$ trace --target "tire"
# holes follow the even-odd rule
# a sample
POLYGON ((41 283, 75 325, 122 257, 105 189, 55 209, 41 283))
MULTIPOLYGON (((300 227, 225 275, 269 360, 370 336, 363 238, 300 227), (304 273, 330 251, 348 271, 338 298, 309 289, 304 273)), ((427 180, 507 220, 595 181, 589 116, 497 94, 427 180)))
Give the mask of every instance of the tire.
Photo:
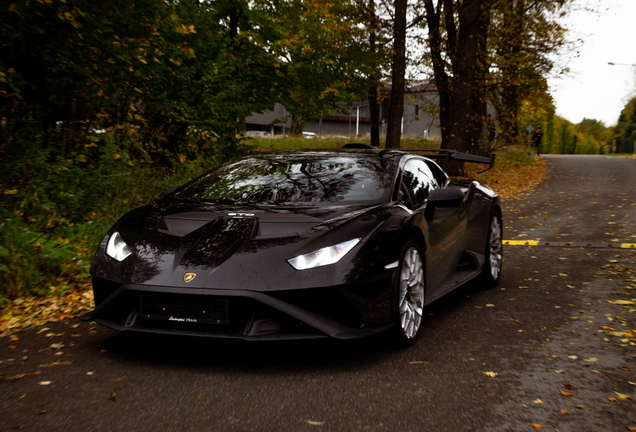
POLYGON ((425 271, 419 247, 412 239, 405 243, 401 253, 397 272, 394 278, 393 287, 394 292, 393 299, 393 315, 394 325, 392 343, 399 348, 405 348, 412 345, 419 334, 422 322, 424 306, 425 284, 425 271))
POLYGON ((495 288, 499 282, 501 276, 503 255, 502 232, 502 226, 500 217, 496 213, 492 216, 489 228, 486 249, 485 262, 481 277, 482 281, 486 288, 495 288))

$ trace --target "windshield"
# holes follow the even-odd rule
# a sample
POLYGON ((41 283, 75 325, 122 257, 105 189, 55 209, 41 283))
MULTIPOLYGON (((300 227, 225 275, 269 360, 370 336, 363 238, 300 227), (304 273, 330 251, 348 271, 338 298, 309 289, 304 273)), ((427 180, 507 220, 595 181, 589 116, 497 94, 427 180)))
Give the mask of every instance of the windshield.
POLYGON ((304 155, 271 155, 245 158, 223 166, 197 179, 175 195, 180 198, 225 204, 275 204, 298 203, 335 203, 368 202, 387 200, 393 171, 379 159, 344 155, 320 154, 306 154, 304 155))

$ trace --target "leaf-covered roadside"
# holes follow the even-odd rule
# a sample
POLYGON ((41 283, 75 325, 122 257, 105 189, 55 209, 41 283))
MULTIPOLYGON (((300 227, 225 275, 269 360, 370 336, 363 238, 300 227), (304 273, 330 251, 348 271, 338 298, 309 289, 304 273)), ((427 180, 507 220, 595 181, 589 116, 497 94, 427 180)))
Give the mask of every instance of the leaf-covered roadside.
POLYGON ((51 322, 74 318, 94 308, 94 301, 90 281, 86 280, 80 284, 73 284, 71 292, 62 290, 43 296, 27 295, 10 303, 0 311, 0 337, 31 326, 39 326, 51 322))

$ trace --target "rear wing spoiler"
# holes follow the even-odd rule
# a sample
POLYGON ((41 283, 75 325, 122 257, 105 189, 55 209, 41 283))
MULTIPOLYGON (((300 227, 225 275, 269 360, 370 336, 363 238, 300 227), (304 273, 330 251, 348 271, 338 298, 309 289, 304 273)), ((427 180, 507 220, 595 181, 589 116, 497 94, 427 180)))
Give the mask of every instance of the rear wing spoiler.
MULTIPOLYGON (((437 161, 442 167, 445 170, 449 160, 451 159, 463 162, 477 163, 490 165, 487 168, 478 172, 478 174, 488 171, 494 167, 496 154, 492 154, 488 157, 470 154, 450 149, 431 149, 411 148, 395 149, 396 150, 410 152, 437 152, 437 154, 426 155, 426 157, 437 161)), ((385 152, 390 150, 384 150, 385 152)))

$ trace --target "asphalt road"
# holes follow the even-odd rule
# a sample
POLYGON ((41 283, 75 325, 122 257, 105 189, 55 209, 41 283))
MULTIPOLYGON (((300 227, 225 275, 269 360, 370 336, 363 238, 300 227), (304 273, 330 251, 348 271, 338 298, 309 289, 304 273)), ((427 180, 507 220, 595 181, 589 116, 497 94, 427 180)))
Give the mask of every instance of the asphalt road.
POLYGON ((0 338, 0 430, 57 431, 355 431, 625 431, 636 427, 636 305, 613 304, 608 301, 636 299, 636 249, 619 248, 636 242, 636 159, 598 156, 548 156, 551 177, 528 196, 506 201, 504 214, 505 238, 518 241, 538 241, 538 245, 505 246, 504 273, 499 287, 488 291, 472 284, 429 306, 421 338, 410 350, 390 351, 379 338, 352 343, 328 341, 293 343, 244 343, 170 337, 130 336, 74 320, 18 332, 19 339, 0 338))

